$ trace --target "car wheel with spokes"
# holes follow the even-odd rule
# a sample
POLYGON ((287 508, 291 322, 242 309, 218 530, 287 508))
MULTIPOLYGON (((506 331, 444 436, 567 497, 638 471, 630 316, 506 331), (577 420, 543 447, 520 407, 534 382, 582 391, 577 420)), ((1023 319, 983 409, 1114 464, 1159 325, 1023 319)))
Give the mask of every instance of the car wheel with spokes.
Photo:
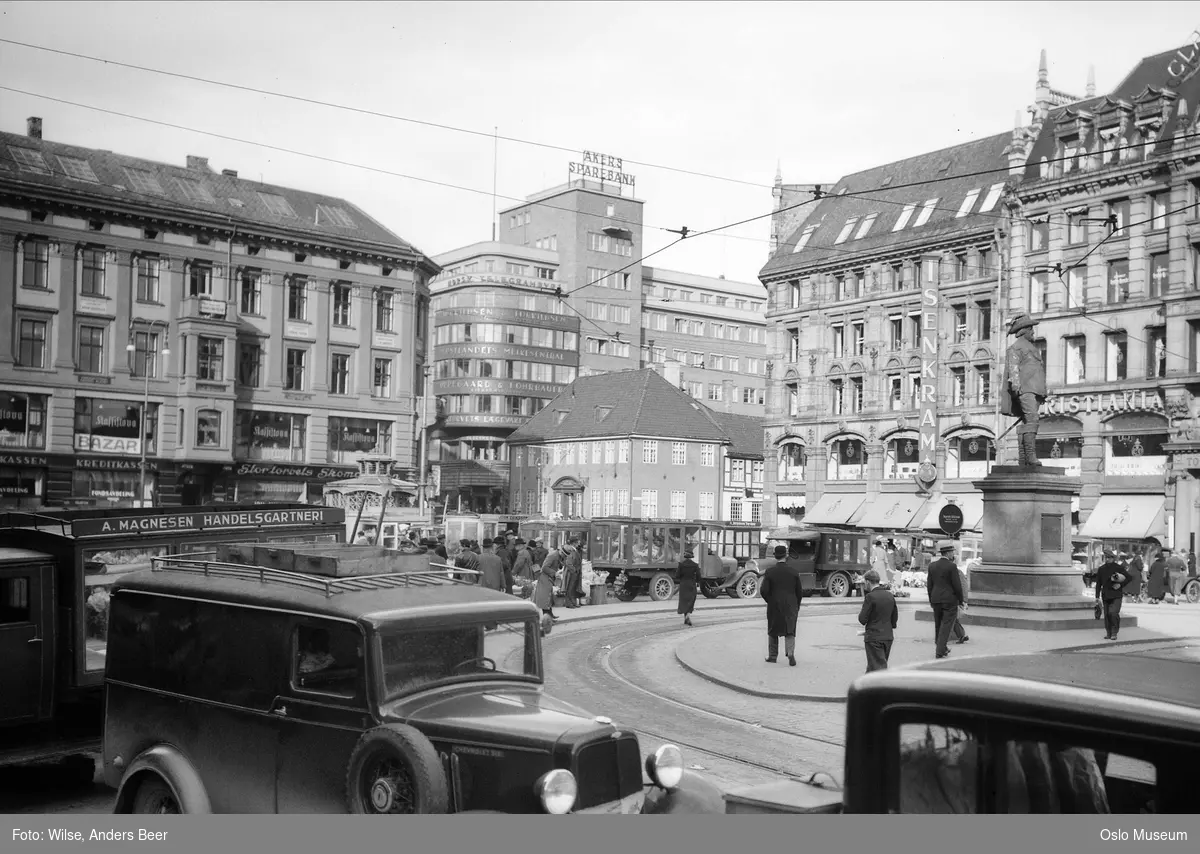
POLYGON ((835 572, 829 577, 826 587, 829 596, 835 598, 844 598, 848 596, 852 588, 852 583, 848 575, 843 572, 835 572))
POLYGON ((658 572, 651 578, 649 586, 650 596, 653 601, 664 601, 670 598, 674 593, 676 589, 675 582, 671 575, 665 572, 658 572))
POLYGON ((417 730, 406 725, 390 724, 367 731, 360 739, 351 757, 347 773, 347 800, 350 813, 371 814, 440 814, 448 811, 448 788, 443 767, 431 742, 417 730))
POLYGON ((171 789, 161 778, 153 777, 139 785, 134 800, 132 814, 182 814, 182 810, 174 793, 171 789))
POLYGON ((731 589, 731 594, 734 598, 743 599, 752 599, 758 594, 759 588, 759 578, 756 572, 751 571, 747 571, 738 579, 731 589))

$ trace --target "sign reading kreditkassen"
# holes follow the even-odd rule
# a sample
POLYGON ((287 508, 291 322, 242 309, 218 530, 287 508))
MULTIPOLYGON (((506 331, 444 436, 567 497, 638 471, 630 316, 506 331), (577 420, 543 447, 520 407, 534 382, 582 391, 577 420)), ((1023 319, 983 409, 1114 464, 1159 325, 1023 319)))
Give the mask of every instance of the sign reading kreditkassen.
POLYGON ((635 185, 635 176, 623 172, 623 160, 611 155, 588 151, 583 151, 582 156, 582 162, 569 162, 569 173, 585 179, 592 179, 604 182, 631 186, 635 185))

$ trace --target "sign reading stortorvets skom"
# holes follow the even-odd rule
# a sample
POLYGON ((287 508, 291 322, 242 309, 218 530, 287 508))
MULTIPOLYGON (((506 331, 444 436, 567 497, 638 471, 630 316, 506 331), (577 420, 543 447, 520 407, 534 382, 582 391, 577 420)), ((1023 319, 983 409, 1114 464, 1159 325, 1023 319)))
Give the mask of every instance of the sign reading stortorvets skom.
POLYGON ((630 174, 623 172, 623 160, 611 155, 588 151, 583 151, 581 162, 569 162, 569 173, 587 179, 593 179, 604 182, 633 186, 636 178, 630 174))
POLYGON ((954 504, 948 503, 941 508, 938 516, 939 526, 944 533, 949 536, 955 535, 961 531, 964 523, 964 516, 962 508, 954 504))
POLYGON ((283 510, 241 510, 172 514, 152 514, 119 518, 78 519, 71 524, 74 536, 97 536, 121 534, 191 532, 204 530, 273 527, 296 525, 328 525, 345 523, 345 513, 342 508, 314 507, 310 508, 283 510))

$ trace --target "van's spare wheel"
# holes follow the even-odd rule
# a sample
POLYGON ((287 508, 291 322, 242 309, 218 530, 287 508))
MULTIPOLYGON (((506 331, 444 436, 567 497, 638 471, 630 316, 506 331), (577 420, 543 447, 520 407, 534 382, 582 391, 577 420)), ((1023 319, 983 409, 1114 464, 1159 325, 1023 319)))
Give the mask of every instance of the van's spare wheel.
POLYGON ((403 814, 439 814, 448 812, 448 788, 445 774, 437 753, 430 741, 416 729, 402 724, 387 724, 370 730, 362 735, 351 756, 347 772, 347 802, 350 813, 403 814))

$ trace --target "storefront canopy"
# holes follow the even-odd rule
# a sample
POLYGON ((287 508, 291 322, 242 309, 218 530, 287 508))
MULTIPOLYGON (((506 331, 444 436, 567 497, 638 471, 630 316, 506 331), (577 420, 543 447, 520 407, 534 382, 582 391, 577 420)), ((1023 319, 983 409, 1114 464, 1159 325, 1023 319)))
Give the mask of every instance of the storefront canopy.
POLYGON ((807 511, 804 521, 809 524, 832 524, 843 525, 848 523, 854 514, 864 502, 866 496, 850 493, 827 493, 820 498, 816 505, 807 511))
POLYGON ((956 505, 961 508, 964 515, 963 530, 982 531, 983 505, 982 495, 971 493, 961 493, 950 495, 944 495, 936 501, 930 503, 923 519, 917 527, 931 531, 941 531, 939 516, 940 510, 953 498, 956 505))
POLYGON ((1110 494, 1101 496, 1082 528, 1081 535, 1085 537, 1115 540, 1140 540, 1149 537, 1165 539, 1165 529, 1163 513, 1165 498, 1157 495, 1143 494, 1110 494))
POLYGON ((867 505, 855 521, 856 525, 863 528, 885 530, 900 530, 908 528, 926 504, 926 497, 913 494, 882 494, 867 505))
POLYGON ((806 496, 793 494, 789 495, 777 495, 777 508, 784 511, 804 509, 806 506, 806 496))

